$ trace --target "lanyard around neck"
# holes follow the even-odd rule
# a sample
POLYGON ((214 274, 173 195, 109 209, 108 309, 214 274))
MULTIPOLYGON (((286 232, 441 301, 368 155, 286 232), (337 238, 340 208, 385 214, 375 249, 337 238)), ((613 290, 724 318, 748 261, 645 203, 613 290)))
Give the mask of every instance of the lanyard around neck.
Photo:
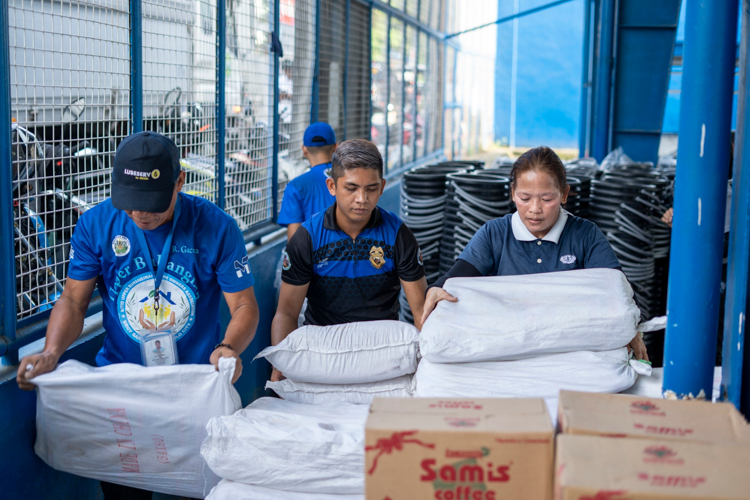
POLYGON ((160 256, 157 271, 154 272, 153 264, 150 251, 145 238, 144 231, 136 225, 136 233, 142 251, 145 255, 147 265, 149 269, 154 277, 154 309, 157 313, 159 309, 159 290, 162 279, 166 269, 168 257, 171 249, 171 244, 176 226, 181 210, 180 196, 178 196, 173 216, 172 226, 166 240, 164 247, 160 256))

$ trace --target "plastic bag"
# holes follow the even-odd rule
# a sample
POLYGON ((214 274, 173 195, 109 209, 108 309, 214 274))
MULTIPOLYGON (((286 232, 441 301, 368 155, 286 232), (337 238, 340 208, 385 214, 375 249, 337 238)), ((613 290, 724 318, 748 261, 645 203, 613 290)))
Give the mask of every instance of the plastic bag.
POLYGON ((305 326, 294 331, 278 345, 266 348, 257 355, 255 359, 264 357, 288 378, 297 382, 307 382, 329 384, 355 384, 382 381, 416 372, 419 331, 412 325, 396 321, 384 320, 380 321, 359 322, 327 326, 305 326))
POLYGON ((288 379, 278 382, 267 382, 265 387, 272 390, 285 400, 300 403, 310 404, 333 403, 340 402, 369 405, 375 397, 413 397, 413 375, 407 375, 390 380, 360 384, 323 384, 294 382, 288 379))
POLYGON ((363 494, 355 495, 320 494, 310 493, 304 493, 270 489, 254 485, 251 485, 225 480, 220 481, 205 500, 364 500, 365 498, 363 494))
POLYGON ((341 494, 364 494, 364 430, 369 406, 343 403, 313 405, 301 404, 274 398, 261 398, 234 415, 214 418, 207 425, 208 436, 201 447, 201 454, 210 468, 223 479, 275 489, 312 493, 341 494))
POLYGON ((219 480, 205 465, 199 453, 201 444, 206 436, 206 425, 212 417, 231 414, 241 408, 240 397, 231 382, 235 367, 235 359, 221 358, 218 372, 213 365, 180 365, 148 368, 132 364, 115 364, 98 368, 71 360, 61 364, 52 372, 36 377, 33 381, 37 386, 37 437, 34 452, 52 468, 81 476, 152 491, 202 499, 219 480))
POLYGON ((428 361, 442 363, 508 360, 554 353, 581 351, 607 351, 627 345, 635 336, 640 313, 633 299, 633 292, 623 272, 612 269, 584 269, 571 271, 527 275, 448 279, 444 290, 458 298, 458 302, 441 301, 426 321, 420 336, 421 355, 428 361))
POLYGON ((631 360, 626 347, 610 351, 596 352, 585 351, 556 354, 512 361, 440 364, 422 360, 416 374, 416 397, 464 397, 487 398, 557 398, 561 389, 585 392, 616 393, 629 389, 635 382, 638 374, 650 375, 651 366, 640 361, 631 360))

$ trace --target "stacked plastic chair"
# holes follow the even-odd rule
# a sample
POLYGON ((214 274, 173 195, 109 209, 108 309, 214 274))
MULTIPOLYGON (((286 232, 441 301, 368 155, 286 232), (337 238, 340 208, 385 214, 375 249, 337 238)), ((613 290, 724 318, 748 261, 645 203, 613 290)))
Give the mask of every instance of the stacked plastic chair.
MULTIPOLYGON (((445 204, 447 199, 446 192, 446 176, 451 173, 473 170, 475 165, 464 162, 446 162, 414 169, 404 174, 401 186, 401 194, 400 217, 414 234, 419 244, 428 285, 434 282, 440 275, 440 247, 443 231, 445 204)), ((403 291, 400 295, 401 319, 413 323, 413 318, 403 291)))
POLYGON ((452 249, 448 242, 444 245, 443 250, 444 255, 451 255, 450 251, 453 250, 452 257, 449 268, 464 249, 470 240, 483 224, 491 220, 508 214, 512 203, 510 197, 510 179, 497 172, 487 171, 474 171, 476 172, 450 174, 447 178, 456 208, 455 217, 456 224, 453 228, 453 242, 452 249))
MULTIPOLYGON (((591 220, 595 222, 605 234, 616 254, 625 274, 633 287, 635 296, 644 320, 666 313, 665 290, 670 238, 670 228, 661 221, 662 214, 670 205, 672 182, 649 163, 630 163, 612 167, 604 173, 601 179, 592 181, 591 220)), ((653 332, 644 338, 653 356, 660 360, 664 332, 653 332)))

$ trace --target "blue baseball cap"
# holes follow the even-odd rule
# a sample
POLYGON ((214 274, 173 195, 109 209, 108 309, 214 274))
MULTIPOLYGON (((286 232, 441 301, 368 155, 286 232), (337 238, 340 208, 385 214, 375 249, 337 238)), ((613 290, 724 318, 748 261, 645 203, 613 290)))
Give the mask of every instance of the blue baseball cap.
POLYGON ((305 131, 303 141, 304 146, 309 147, 318 147, 336 144, 336 139, 335 132, 329 124, 324 122, 318 122, 310 125, 305 131))
POLYGON ((180 155, 175 143, 168 137, 154 132, 146 131, 133 134, 125 138, 119 145, 115 156, 112 174, 111 197, 112 205, 118 209, 161 213, 167 211, 171 203, 175 184, 178 180, 181 168, 179 163, 180 155))

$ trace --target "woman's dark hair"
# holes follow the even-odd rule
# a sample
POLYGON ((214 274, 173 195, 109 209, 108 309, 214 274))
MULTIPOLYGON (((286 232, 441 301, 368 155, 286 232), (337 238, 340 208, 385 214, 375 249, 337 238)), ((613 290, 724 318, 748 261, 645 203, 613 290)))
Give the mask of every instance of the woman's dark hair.
POLYGON ((527 151, 518 158, 514 163, 510 175, 512 188, 516 189, 516 181, 519 175, 529 171, 543 171, 550 175, 553 179, 559 191, 562 193, 567 185, 566 169, 558 155, 551 148, 544 146, 540 146, 527 151))
POLYGON ((377 147, 374 143, 361 139, 354 139, 342 142, 337 148, 333 155, 332 160, 331 176, 335 181, 342 176, 346 170, 358 168, 363 168, 377 170, 381 180, 383 177, 383 159, 377 147))

